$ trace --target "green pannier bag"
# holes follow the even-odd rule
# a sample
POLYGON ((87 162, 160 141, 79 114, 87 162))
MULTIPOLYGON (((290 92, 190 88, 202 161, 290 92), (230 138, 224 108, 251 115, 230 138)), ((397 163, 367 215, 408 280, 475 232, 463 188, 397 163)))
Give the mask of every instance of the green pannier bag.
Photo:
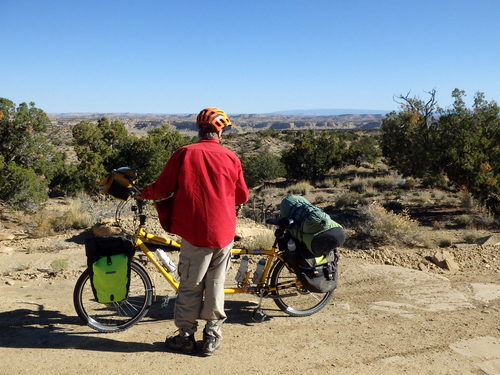
POLYGON ((327 256, 334 249, 342 245, 345 239, 343 228, 321 209, 313 205, 305 197, 294 195, 289 195, 284 198, 280 204, 280 216, 294 219, 292 227, 288 229, 293 237, 306 245, 307 249, 316 257, 323 256, 327 256))
POLYGON ((128 296, 130 281, 130 264, 134 254, 135 250, 131 241, 123 237, 115 236, 107 237, 96 237, 85 240, 85 244, 87 259, 87 264, 90 274, 90 280, 94 296, 99 303, 110 303, 124 301, 128 296))

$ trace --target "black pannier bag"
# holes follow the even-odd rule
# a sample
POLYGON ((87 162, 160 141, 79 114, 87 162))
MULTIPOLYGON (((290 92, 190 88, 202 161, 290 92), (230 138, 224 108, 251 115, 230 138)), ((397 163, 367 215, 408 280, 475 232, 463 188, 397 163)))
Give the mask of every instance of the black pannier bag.
POLYGON ((131 241, 126 238, 118 236, 111 236, 107 237, 96 237, 90 238, 85 241, 85 247, 87 259, 87 264, 90 274, 90 279, 93 292, 97 301, 101 303, 108 303, 119 302, 127 298, 130 284, 130 272, 131 268, 130 264, 135 252, 135 249, 131 241))
POLYGON ((330 292, 336 289, 338 278, 338 271, 339 255, 338 250, 334 248, 324 255, 316 258, 307 248, 305 244, 291 237, 288 233, 279 242, 280 249, 284 250, 286 259, 294 268, 298 278, 306 290, 312 292, 323 293, 330 292), (293 252, 288 249, 288 242, 290 239, 295 242, 296 248, 293 252))

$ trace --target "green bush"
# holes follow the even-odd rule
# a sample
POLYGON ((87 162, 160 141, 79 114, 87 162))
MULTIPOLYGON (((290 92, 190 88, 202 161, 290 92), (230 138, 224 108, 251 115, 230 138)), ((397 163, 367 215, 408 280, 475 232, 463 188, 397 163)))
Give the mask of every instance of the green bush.
POLYGON ((280 157, 268 152, 264 152, 256 155, 242 158, 242 166, 246 182, 249 187, 254 187, 266 181, 270 181, 279 177, 283 177, 286 172, 283 164, 280 160, 280 157))
POLYGON ((164 125, 149 131, 146 137, 129 136, 123 124, 118 121, 110 122, 107 118, 102 118, 95 124, 88 121, 82 121, 73 128, 73 133, 75 148, 79 161, 77 169, 78 181, 68 180, 72 187, 80 185, 89 193, 97 193, 97 182, 108 172, 114 169, 127 166, 138 171, 141 185, 151 184, 161 172, 165 163, 175 150, 187 143, 187 139, 181 136, 177 130, 169 125, 164 125))
POLYGON ((313 132, 311 131, 303 131, 296 138, 292 147, 283 154, 282 161, 284 164, 289 178, 297 180, 309 180, 314 184, 318 181, 324 179, 332 167, 340 166, 346 151, 346 145, 344 141, 341 141, 337 135, 330 131, 313 132))
POLYGON ((0 97, 0 171, 0 199, 10 205, 23 210, 35 209, 47 199, 47 187, 64 163, 63 155, 56 152, 43 133, 50 122, 49 118, 42 110, 35 107, 35 103, 22 103, 17 106, 11 101, 0 97))
POLYGON ((351 142, 345 156, 345 162, 359 166, 363 163, 375 163, 381 156, 381 151, 379 147, 379 142, 375 137, 371 136, 363 136, 358 139, 351 142))
POLYGON ((33 169, 23 167, 13 162, 9 162, 1 171, 0 186, 0 199, 15 208, 25 210, 36 210, 47 198, 47 181, 41 177, 37 175, 33 169))
POLYGON ((472 108, 467 108, 464 100, 465 92, 456 88, 452 93, 453 103, 452 107, 447 109, 438 109, 434 91, 430 92, 431 98, 427 101, 400 95, 402 111, 398 113, 394 112, 386 116, 381 125, 383 154, 390 165, 404 175, 422 178, 423 185, 445 187, 450 183, 467 192, 496 212, 500 212, 500 149, 498 145, 500 141, 500 108, 495 101, 487 102, 483 93, 475 93, 472 108))

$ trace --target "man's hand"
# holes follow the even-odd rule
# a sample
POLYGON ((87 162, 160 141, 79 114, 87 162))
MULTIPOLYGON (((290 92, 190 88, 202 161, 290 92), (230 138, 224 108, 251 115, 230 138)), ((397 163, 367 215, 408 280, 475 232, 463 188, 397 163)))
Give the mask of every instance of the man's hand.
POLYGON ((235 206, 236 212, 236 216, 238 216, 238 215, 241 210, 243 206, 244 205, 237 205, 235 206))

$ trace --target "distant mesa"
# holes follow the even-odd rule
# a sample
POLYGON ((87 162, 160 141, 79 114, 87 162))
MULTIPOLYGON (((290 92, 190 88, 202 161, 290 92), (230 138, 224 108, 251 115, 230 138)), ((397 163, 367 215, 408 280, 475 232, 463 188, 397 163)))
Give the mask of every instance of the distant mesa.
POLYGON ((273 112, 269 114, 300 116, 330 116, 349 115, 372 114, 376 114, 385 115, 391 111, 385 110, 379 110, 357 109, 310 109, 306 110, 288 110, 273 112))
MULTIPOLYGON (((271 113, 237 114, 230 114, 237 132, 245 133, 268 129, 284 130, 329 129, 362 129, 366 130, 379 128, 383 118, 389 111, 380 110, 328 109, 316 109, 314 110, 289 110, 271 113)), ((196 132, 195 118, 197 114, 159 114, 119 113, 65 113, 57 114, 53 113, 48 115, 55 124, 72 126, 82 120, 96 121, 102 117, 122 121, 129 130, 139 132, 147 131, 167 123, 181 131, 196 132)))

